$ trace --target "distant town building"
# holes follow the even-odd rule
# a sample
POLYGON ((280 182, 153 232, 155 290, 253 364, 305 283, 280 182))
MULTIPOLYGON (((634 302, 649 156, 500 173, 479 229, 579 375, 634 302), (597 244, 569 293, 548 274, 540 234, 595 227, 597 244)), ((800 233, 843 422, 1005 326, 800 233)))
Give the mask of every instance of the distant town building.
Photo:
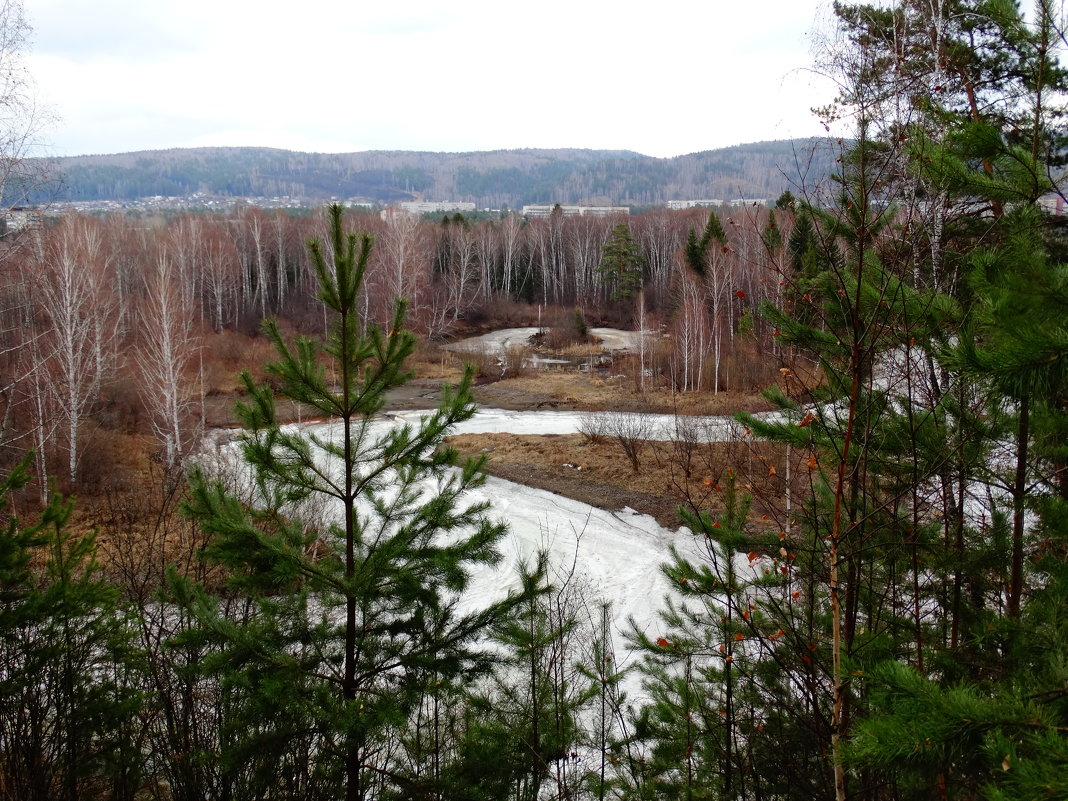
POLYGON ((28 207, 16 206, 4 210, 0 216, 0 236, 21 231, 39 229, 43 227, 44 217, 42 210, 35 207, 28 207))
POLYGON ((564 216, 597 216, 630 215, 630 209, 626 206, 594 206, 550 204, 548 205, 526 205, 522 207, 522 215, 528 217, 549 217, 558 205, 564 216))
POLYGON ((724 206, 736 207, 751 206, 755 205, 760 206, 765 206, 768 202, 766 198, 736 198, 731 200, 713 199, 681 200, 672 200, 667 202, 667 208, 674 210, 681 210, 695 208, 706 208, 724 206))
POLYGON ((716 207, 726 205, 725 201, 718 199, 702 199, 698 200, 672 200, 667 203, 668 208, 674 210, 681 210, 693 208, 701 208, 716 207))
POLYGON ((476 207, 474 203, 468 202, 449 202, 412 201, 398 203, 399 208, 406 212, 419 215, 431 213, 466 212, 474 212, 476 207))

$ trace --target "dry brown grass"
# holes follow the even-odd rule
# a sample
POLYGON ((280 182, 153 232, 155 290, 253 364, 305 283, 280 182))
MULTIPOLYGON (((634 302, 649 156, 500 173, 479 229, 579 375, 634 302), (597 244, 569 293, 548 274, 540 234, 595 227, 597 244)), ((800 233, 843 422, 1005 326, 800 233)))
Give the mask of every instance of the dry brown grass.
POLYGON ((437 380, 450 383, 457 383, 463 375, 463 364, 456 354, 442 349, 431 343, 420 340, 417 345, 415 352, 408 361, 407 368, 413 372, 416 378, 422 379, 437 380))
POLYGON ((567 403, 576 408, 599 410, 642 410, 660 413, 676 413, 688 415, 718 415, 732 413, 739 410, 762 411, 771 407, 758 392, 677 393, 663 387, 649 387, 643 391, 635 389, 632 381, 623 376, 591 376, 587 373, 567 370, 548 369, 496 382, 495 386, 499 389, 534 395, 547 395, 558 401, 567 403))
MULTIPOLYGON (((656 517, 665 526, 678 526, 678 507, 708 511, 715 515, 723 513, 723 487, 729 473, 733 473, 741 492, 755 497, 750 517, 756 530, 777 530, 785 523, 781 512, 785 473, 784 454, 780 445, 750 442, 707 443, 690 446, 671 442, 649 442, 641 453, 641 469, 635 473, 615 440, 591 441, 579 434, 561 435, 466 434, 450 437, 447 442, 465 456, 487 456, 487 472, 613 510, 627 506, 656 517)), ((802 478, 795 454, 793 474, 802 478)))

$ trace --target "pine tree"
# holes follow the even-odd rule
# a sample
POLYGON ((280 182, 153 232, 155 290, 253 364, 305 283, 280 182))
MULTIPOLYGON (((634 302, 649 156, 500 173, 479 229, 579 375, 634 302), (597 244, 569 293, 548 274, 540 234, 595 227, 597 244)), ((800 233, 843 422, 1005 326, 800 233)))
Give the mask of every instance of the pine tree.
MULTIPOLYGON (((930 368, 926 387, 937 389, 922 416, 891 415, 874 430, 882 449, 910 433, 917 467, 911 478, 884 460, 870 464, 886 490, 918 498, 934 477, 959 499, 942 505, 957 532, 951 545, 952 590, 923 599, 922 573, 913 571, 916 603, 947 610, 950 636, 925 642, 921 625, 909 646, 935 646, 935 654, 909 661, 891 653, 865 667, 866 713, 844 750, 854 770, 892 775, 901 798, 929 798, 932 786, 944 797, 1032 798, 1064 795, 1064 632, 1053 610, 1064 603, 1064 499, 1057 478, 1064 450, 1065 372, 1065 271, 1049 255, 1059 245, 1037 209, 1038 197, 1052 189, 1043 159, 1059 135, 1049 124, 1059 111, 1049 105, 1065 76, 1052 57, 1053 30, 1050 3, 1036 2, 1034 25, 1028 26, 1015 3, 975 3, 963 0, 935 8, 906 2, 878 12, 863 6, 843 10, 869 43, 894 30, 899 76, 923 77, 915 45, 936 32, 944 45, 923 56, 938 59, 939 92, 910 105, 923 113, 892 130, 892 141, 909 142, 901 154, 910 172, 895 187, 922 187, 928 209, 964 209, 960 219, 942 213, 930 229, 929 254, 912 247, 911 281, 954 291, 960 310, 944 318, 949 336, 931 330, 914 334, 930 368), (985 519, 968 526, 965 499, 974 482, 985 519), (947 458, 937 467, 939 442, 947 458)), ((912 503, 913 559, 936 545, 920 531, 937 528, 928 511, 912 503)), ((897 404, 908 411, 925 405, 912 383, 897 404)), ((902 212, 911 232, 921 231, 914 216, 902 212)))
POLYGON ((613 227, 609 240, 603 248, 598 271, 605 283, 611 287, 610 297, 614 301, 628 298, 632 293, 641 288, 643 281, 643 261, 639 245, 633 238, 628 223, 620 222, 613 227))
MULTIPOLYGON (((8 516, 0 532, 0 798, 24 801, 75 800, 96 795, 125 800, 137 797, 147 758, 138 745, 141 738, 142 680, 140 655, 134 645, 133 624, 116 587, 100 579, 94 536, 74 534, 68 527, 72 503, 53 495, 36 525, 24 526, 15 516, 8 516)), ((8 514, 9 494, 28 482, 27 459, 0 484, 0 512, 8 514)))
MULTIPOLYGON (((620 777, 620 785, 635 797, 695 799, 702 798, 740 799, 758 796, 761 783, 774 783, 775 766, 752 763, 753 743, 759 736, 753 694, 748 686, 753 682, 763 649, 780 639, 755 603, 759 587, 768 583, 742 576, 736 564, 737 554, 752 549, 759 540, 749 529, 750 497, 740 497, 734 473, 728 473, 721 488, 725 512, 717 518, 700 508, 681 508, 680 517, 697 539, 701 559, 686 558, 674 550, 670 561, 660 567, 674 590, 661 617, 663 630, 631 632, 644 657, 639 669, 651 701, 635 717, 630 748, 641 746, 646 757, 620 777)), ((762 551, 771 546, 769 542, 760 545, 762 551)), ((778 585, 777 576, 769 584, 778 585)))
MULTIPOLYGON (((855 719, 863 715, 864 699, 855 677, 889 653, 922 663, 926 633, 921 609, 934 591, 926 582, 924 557, 931 533, 922 523, 927 496, 919 489, 929 481, 941 452, 935 447, 921 449, 928 439, 936 442, 937 417, 911 400, 922 356, 903 350, 929 340, 941 299, 907 285, 897 257, 902 232, 896 224, 895 209, 877 200, 882 175, 881 153, 862 122, 856 147, 844 154, 840 196, 833 209, 803 208, 790 243, 796 273, 789 279, 783 308, 765 304, 764 311, 780 333, 780 341, 801 357, 782 369, 783 389, 767 393, 781 408, 781 416, 773 421, 742 414, 741 419, 758 438, 780 443, 808 464, 787 488, 797 505, 791 513, 780 512, 781 555, 790 561, 775 564, 786 580, 780 593, 764 593, 757 605, 795 647, 793 658, 777 657, 781 677, 774 681, 805 687, 810 729, 832 756, 834 796, 843 801, 851 790, 843 751, 855 719)), ((817 770, 808 772, 814 787, 823 783, 817 770)))
POLYGON ((1068 644, 1062 611, 1068 596, 1068 496, 1063 479, 1068 436, 1064 421, 1068 406, 1068 340, 1063 323, 1068 309, 1068 268, 1051 257, 1064 246, 1035 203, 1049 187, 1035 149, 1015 144, 987 123, 960 123, 934 155, 950 186, 965 186, 1000 209, 987 245, 971 249, 966 283, 968 316, 959 338, 942 351, 943 362, 962 371, 970 382, 987 387, 994 399, 987 414, 1002 425, 989 433, 1009 443, 1005 456, 1012 466, 1003 477, 993 460, 987 478, 992 508, 991 543, 1001 546, 1000 563, 1010 565, 997 588, 995 607, 963 634, 992 644, 983 649, 970 647, 975 669, 931 675, 890 662, 878 667, 871 676, 873 714, 859 726, 850 750, 855 763, 896 773, 904 791, 918 798, 934 783, 949 797, 983 796, 994 800, 1066 796, 1068 709, 1064 702, 1064 669, 1068 644))
POLYGON ((487 667, 488 656, 477 647, 478 637, 517 601, 513 597, 470 611, 458 605, 473 567, 497 563, 504 527, 487 519, 484 505, 463 503, 463 492, 481 482, 480 462, 469 461, 454 470, 455 453, 441 443, 450 426, 471 416, 470 370, 455 391, 445 391, 440 407, 415 427, 386 428, 376 420, 388 390, 407 381, 404 364, 416 341, 403 327, 404 303, 398 302, 389 332, 364 326, 358 315, 358 294, 373 244, 369 235, 345 232, 342 207, 332 206, 329 243, 308 243, 319 282, 319 297, 334 320, 328 338, 321 344, 304 337, 288 344, 273 321, 263 327, 279 358, 266 368, 280 395, 333 422, 327 430, 306 431, 284 426, 275 407, 275 390, 243 377, 250 401, 239 409, 245 428, 240 447, 259 494, 253 507, 241 503, 199 469, 191 475, 188 511, 212 537, 205 556, 225 570, 227 593, 246 599, 249 615, 239 624, 218 614, 219 604, 202 587, 172 578, 176 600, 198 615, 204 636, 217 649, 204 666, 241 695, 231 717, 223 762, 244 785, 238 796, 336 797, 341 790, 350 801, 376 796, 393 774, 384 740, 402 729, 431 684, 474 676, 487 667), (314 500, 327 502, 323 521, 301 516, 301 505, 314 500), (285 790, 299 772, 309 776, 309 785, 285 790))

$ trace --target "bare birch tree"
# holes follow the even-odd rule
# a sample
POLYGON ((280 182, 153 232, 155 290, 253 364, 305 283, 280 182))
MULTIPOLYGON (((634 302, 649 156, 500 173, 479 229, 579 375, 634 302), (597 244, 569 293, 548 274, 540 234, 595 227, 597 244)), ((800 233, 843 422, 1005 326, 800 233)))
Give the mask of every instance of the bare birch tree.
POLYGON ((428 249, 424 230, 420 220, 416 215, 394 210, 385 216, 383 229, 377 238, 374 253, 374 284, 382 290, 380 302, 375 305, 373 322, 388 325, 396 300, 406 298, 413 315, 418 319, 429 274, 428 249))
POLYGON ((195 398, 191 382, 186 378, 186 370, 198 347, 194 323, 194 303, 192 285, 182 276, 172 255, 165 250, 159 254, 155 267, 145 276, 145 293, 139 311, 140 346, 139 375, 144 405, 151 412, 153 428, 163 447, 163 463, 169 478, 173 478, 180 470, 189 445, 196 436, 190 421, 190 411, 195 398))
POLYGON ((23 5, 19 0, 0 0, 0 200, 5 210, 24 204, 31 195, 42 188, 47 176, 47 167, 44 161, 29 159, 41 146, 40 136, 52 120, 50 112, 38 102, 34 82, 23 61, 31 29, 25 17, 23 5))
MULTIPOLYGON (((68 216, 60 223, 46 249, 44 261, 35 265, 27 280, 34 285, 42 337, 42 360, 38 365, 45 390, 53 399, 67 438, 66 478, 72 485, 77 482, 80 428, 91 405, 98 397, 101 382, 113 367, 114 319, 114 295, 106 284, 108 256, 104 249, 100 227, 93 221, 77 216, 68 216)), ((40 418, 36 424, 43 427, 48 422, 40 418)))

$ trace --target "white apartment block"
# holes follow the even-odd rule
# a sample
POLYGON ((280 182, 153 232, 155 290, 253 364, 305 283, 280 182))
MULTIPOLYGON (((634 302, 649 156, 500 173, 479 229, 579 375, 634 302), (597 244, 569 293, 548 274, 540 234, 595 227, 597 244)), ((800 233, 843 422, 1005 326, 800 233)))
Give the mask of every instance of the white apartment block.
MULTIPOLYGON (((560 204, 559 206, 564 216, 595 216, 630 215, 630 207, 622 206, 596 206, 564 205, 560 204)), ((548 205, 526 205, 522 207, 522 215, 528 217, 549 217, 558 204, 550 204, 548 205)))
POLYGON ((702 199, 698 200, 672 200, 667 202, 667 208, 674 210, 681 210, 693 208, 703 208, 716 207, 726 205, 725 201, 718 199, 702 199))
POLYGON ((476 208, 474 202, 452 202, 448 201, 440 202, 423 201, 421 202, 412 201, 410 202, 402 202, 398 204, 401 209, 409 213, 421 215, 421 214, 451 212, 474 212, 476 208))

